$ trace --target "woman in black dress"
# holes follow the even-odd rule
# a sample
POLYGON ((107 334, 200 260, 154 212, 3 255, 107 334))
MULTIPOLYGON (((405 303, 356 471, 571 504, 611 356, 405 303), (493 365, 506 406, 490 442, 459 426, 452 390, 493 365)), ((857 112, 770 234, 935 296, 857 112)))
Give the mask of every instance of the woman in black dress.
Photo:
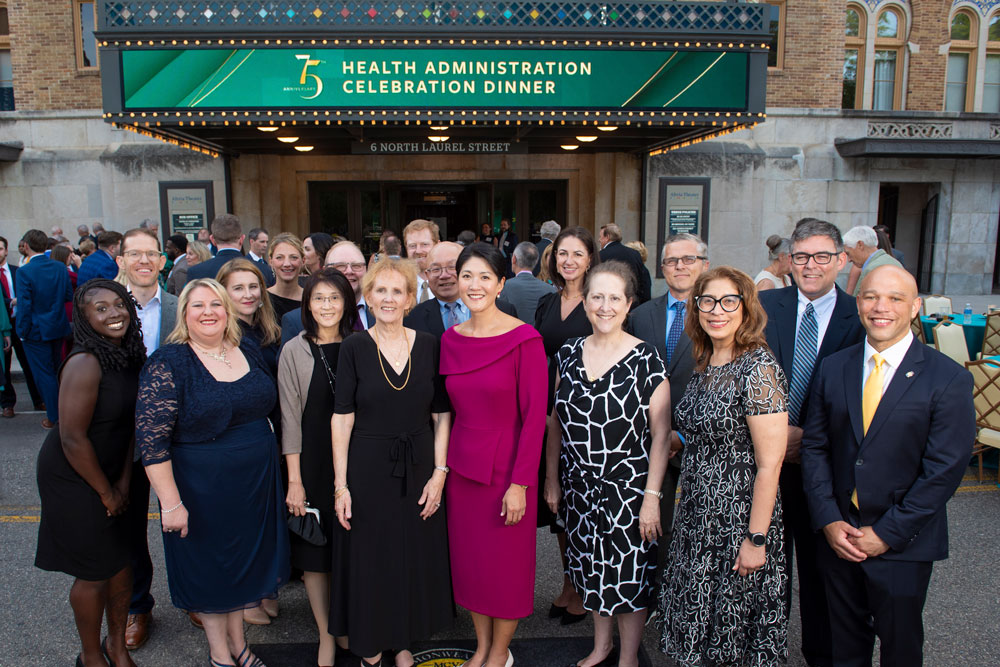
MULTIPOLYGON (((598 247, 589 231, 576 225, 562 230, 551 246, 548 270, 557 291, 543 296, 538 302, 534 325, 542 336, 548 362, 549 384, 547 414, 551 415, 554 403, 554 390, 557 371, 555 355, 568 339, 591 335, 593 330, 583 305, 583 288, 588 271, 601 262, 598 247)), ((551 532, 557 534, 564 573, 563 588, 550 607, 549 618, 560 618, 561 624, 566 625, 583 621, 587 616, 580 594, 574 589, 567 573, 566 540, 563 524, 550 509, 550 500, 559 503, 558 476, 559 452, 546 446, 543 463, 539 471, 539 492, 542 496, 539 503, 538 526, 548 525, 551 532)))
POLYGON ((106 667, 110 662, 123 667, 132 667, 124 637, 132 580, 128 531, 122 517, 128 499, 134 441, 134 413, 139 373, 146 357, 134 301, 124 286, 109 280, 94 279, 74 295, 74 347, 60 370, 59 428, 49 432, 38 456, 37 479, 42 508, 35 565, 44 570, 65 572, 76 578, 69 595, 83 649, 76 663, 78 667, 106 667), (102 644, 100 636, 103 614, 107 613, 108 639, 102 644))
POLYGON ((376 318, 375 326, 342 342, 337 373, 335 412, 332 424, 335 480, 334 503, 346 551, 345 562, 334 569, 331 597, 331 634, 349 636, 352 653, 362 656, 362 665, 383 665, 383 650, 396 650, 396 667, 410 667, 414 660, 407 647, 447 627, 454 619, 446 520, 440 509, 445 477, 451 414, 446 390, 439 372, 439 345, 435 336, 403 327, 403 316, 416 302, 416 266, 412 261, 384 258, 364 276, 362 285, 366 302, 376 318))
POLYGON ((276 319, 279 325, 284 314, 301 307, 302 289, 300 281, 304 263, 304 248, 300 239, 291 233, 280 233, 271 239, 268 248, 268 261, 276 277, 276 283, 267 289, 270 296, 276 319))
POLYGON ((279 363, 278 378, 283 430, 282 451, 287 464, 288 480, 286 503, 289 512, 297 516, 305 516, 307 507, 318 510, 320 526, 327 542, 322 546, 313 545, 294 534, 290 535, 292 566, 303 571, 303 580, 319 633, 318 666, 333 666, 336 651, 333 636, 329 634, 330 569, 342 566, 342 559, 334 554, 334 525, 337 521, 333 506, 334 475, 331 444, 331 419, 333 415, 337 365, 341 342, 351 333, 357 317, 357 308, 344 308, 355 300, 349 281, 338 271, 328 267, 309 277, 303 291, 303 331, 283 347, 279 363))

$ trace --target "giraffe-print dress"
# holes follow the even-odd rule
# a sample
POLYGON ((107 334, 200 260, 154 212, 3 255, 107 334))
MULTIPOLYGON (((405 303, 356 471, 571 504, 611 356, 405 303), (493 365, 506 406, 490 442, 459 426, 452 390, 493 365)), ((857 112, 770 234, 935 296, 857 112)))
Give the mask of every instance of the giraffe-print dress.
POLYGON ((649 607, 656 561, 655 545, 643 541, 639 529, 639 515, 647 480, 651 439, 648 423, 649 403, 655 388, 666 379, 665 369, 654 347, 641 341, 600 378, 590 382, 582 360, 583 337, 569 340, 556 355, 560 378, 555 405, 562 432, 560 470, 563 495, 560 511, 566 526, 567 573, 587 609, 605 615, 633 612, 649 607))
POLYGON ((778 493, 766 538, 766 560, 763 568, 744 577, 732 570, 740 547, 748 532, 756 468, 755 451, 745 417, 786 411, 787 386, 784 373, 769 349, 761 346, 721 366, 711 366, 694 374, 674 412, 675 427, 686 440, 680 480, 681 494, 660 595, 661 650, 683 667, 729 665, 760 667, 786 663, 787 654, 787 614, 784 600, 787 583, 783 545, 781 497, 778 493))

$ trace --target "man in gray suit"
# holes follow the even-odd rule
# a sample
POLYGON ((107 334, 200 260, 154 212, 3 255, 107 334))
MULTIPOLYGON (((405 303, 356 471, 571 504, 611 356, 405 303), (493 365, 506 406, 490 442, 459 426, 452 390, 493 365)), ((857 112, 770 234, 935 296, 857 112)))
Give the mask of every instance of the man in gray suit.
MULTIPOLYGON (((656 348, 667 370, 669 378, 672 411, 680 401, 694 369, 694 361, 690 339, 684 331, 687 304, 696 280, 701 273, 709 268, 706 243, 699 236, 683 233, 668 237, 661 252, 661 265, 668 289, 667 293, 636 308, 631 317, 633 334, 656 348)), ((662 488, 661 517, 663 535, 658 541, 658 557, 657 578, 662 577, 666 563, 667 549, 671 533, 676 489, 680 474, 680 452, 683 442, 675 430, 671 440, 671 452, 678 451, 670 460, 662 488)))
POLYGON ((850 261, 861 270, 854 291, 853 296, 857 297, 860 291, 861 284, 869 273, 876 268, 887 265, 903 268, 901 263, 894 257, 878 247, 878 238, 874 228, 866 226, 855 226, 843 235, 843 240, 845 253, 850 261))
MULTIPOLYGON (((151 230, 140 228, 127 231, 124 236, 117 262, 126 279, 126 285, 136 301, 147 355, 152 355, 165 341, 176 324, 178 297, 161 290, 157 278, 167 259, 161 254, 159 239, 151 230)), ((131 563, 133 570, 133 589, 126 630, 126 646, 130 651, 139 648, 147 639, 154 600, 150 592, 153 572, 147 541, 147 520, 150 486, 137 449, 134 455, 128 506, 125 517, 131 548, 131 563)))
POLYGON ((522 242, 515 247, 512 258, 512 270, 514 277, 507 280, 502 291, 504 297, 514 306, 518 318, 529 324, 534 324, 536 310, 539 299, 544 295, 555 291, 554 287, 534 277, 531 269, 538 263, 538 251, 535 244, 528 242, 522 242))

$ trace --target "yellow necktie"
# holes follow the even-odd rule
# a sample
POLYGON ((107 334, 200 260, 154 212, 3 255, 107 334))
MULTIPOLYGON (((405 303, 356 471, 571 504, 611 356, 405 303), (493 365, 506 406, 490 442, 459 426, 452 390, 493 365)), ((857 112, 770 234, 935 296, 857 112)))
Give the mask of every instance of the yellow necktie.
MULTIPOLYGON (((863 431, 866 435, 882 396, 886 361, 876 352, 873 356, 875 365, 868 377, 863 388, 862 404, 863 416, 863 431)), ((856 487, 851 496, 852 504, 859 509, 856 487)))

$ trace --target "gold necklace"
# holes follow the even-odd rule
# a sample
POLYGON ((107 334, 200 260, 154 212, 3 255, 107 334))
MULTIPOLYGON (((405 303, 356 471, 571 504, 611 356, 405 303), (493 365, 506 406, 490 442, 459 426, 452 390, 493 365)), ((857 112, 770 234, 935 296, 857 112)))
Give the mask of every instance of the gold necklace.
MULTIPOLYGON (((410 378, 410 374, 412 370, 411 355, 411 351, 408 344, 408 340, 404 341, 407 343, 407 371, 405 380, 401 386, 396 387, 389 378, 385 370, 379 343, 379 329, 377 325, 373 328, 375 334, 374 338, 376 346, 377 355, 382 373, 387 382, 391 388, 397 391, 402 391, 407 385, 410 378)), ((404 337, 407 336, 404 329, 404 337)))
POLYGON ((221 352, 217 353, 201 348, 200 346, 192 341, 192 343, 197 351, 218 362, 225 364, 228 368, 232 369, 232 364, 227 358, 227 350, 224 343, 221 348, 221 352))

